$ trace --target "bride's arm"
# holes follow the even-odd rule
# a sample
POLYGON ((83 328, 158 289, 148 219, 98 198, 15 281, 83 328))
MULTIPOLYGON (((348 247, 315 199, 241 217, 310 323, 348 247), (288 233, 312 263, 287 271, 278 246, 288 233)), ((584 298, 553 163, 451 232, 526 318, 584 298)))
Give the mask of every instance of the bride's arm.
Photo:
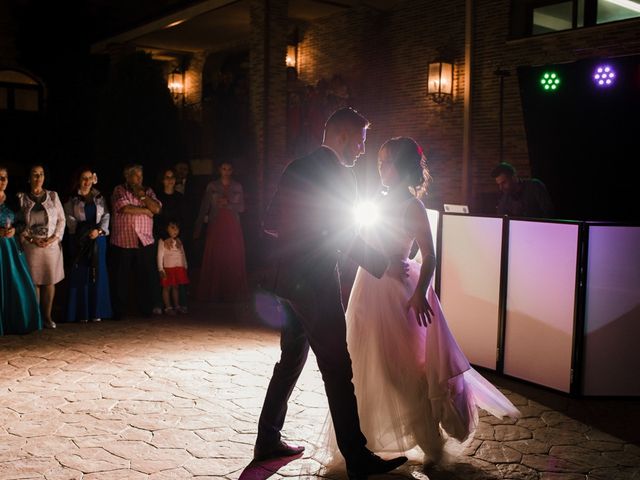
POLYGON ((435 270, 435 255, 432 238, 431 230, 426 211, 422 203, 417 199, 410 204, 407 210, 405 221, 407 230, 415 239, 419 247, 422 258, 422 261, 419 278, 414 292, 407 303, 407 308, 413 308, 416 314, 418 323, 426 327, 431 321, 432 310, 426 299, 426 294, 433 274, 435 270))

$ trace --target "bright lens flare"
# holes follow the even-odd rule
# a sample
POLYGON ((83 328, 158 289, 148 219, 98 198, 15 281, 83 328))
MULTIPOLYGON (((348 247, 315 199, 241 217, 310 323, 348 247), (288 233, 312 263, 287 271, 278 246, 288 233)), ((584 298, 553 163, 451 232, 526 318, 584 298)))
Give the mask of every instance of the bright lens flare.
POLYGON ((376 206, 371 202, 364 202, 357 205, 354 211, 355 219, 358 225, 363 226, 370 226, 374 224, 378 219, 378 212, 376 206))

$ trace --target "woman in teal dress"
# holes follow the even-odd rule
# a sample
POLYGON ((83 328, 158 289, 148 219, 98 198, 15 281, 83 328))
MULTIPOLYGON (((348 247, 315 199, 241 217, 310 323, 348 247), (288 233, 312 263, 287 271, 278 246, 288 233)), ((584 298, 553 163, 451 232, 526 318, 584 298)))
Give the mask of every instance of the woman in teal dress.
POLYGON ((15 231, 14 224, 15 216, 14 212, 7 204, 6 188, 8 183, 8 170, 0 165, 0 335, 9 334, 22 334, 42 329, 42 322, 35 290, 26 261, 24 254, 19 248, 15 238, 15 231))

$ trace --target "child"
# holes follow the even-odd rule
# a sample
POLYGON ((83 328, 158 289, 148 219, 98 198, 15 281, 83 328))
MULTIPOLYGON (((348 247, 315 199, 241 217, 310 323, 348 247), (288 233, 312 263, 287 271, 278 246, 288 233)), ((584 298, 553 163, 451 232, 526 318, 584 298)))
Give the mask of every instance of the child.
POLYGON ((164 313, 170 315, 175 315, 176 312, 183 313, 187 313, 187 307, 179 305, 179 285, 188 285, 189 281, 187 274, 187 262, 182 242, 178 237, 180 231, 179 226, 176 221, 170 221, 167 225, 168 238, 159 242, 158 247, 157 260, 162 286, 162 296, 165 308, 164 313))

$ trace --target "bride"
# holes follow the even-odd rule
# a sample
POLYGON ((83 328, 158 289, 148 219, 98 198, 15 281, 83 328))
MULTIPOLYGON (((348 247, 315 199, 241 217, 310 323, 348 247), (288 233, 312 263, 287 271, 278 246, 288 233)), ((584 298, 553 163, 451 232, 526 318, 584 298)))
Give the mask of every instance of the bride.
MULTIPOLYGON (((386 142, 379 151, 378 166, 382 182, 389 192, 378 203, 379 221, 362 232, 363 237, 391 257, 400 257, 409 263, 409 276, 404 282, 385 276, 378 280, 361 268, 357 272, 346 312, 348 346, 353 366, 353 380, 362 430, 368 440, 367 447, 376 452, 405 452, 417 446, 425 453, 425 463, 438 462, 442 459, 446 437, 451 437, 462 443, 472 435, 478 424, 478 406, 498 417, 518 417, 519 412, 513 404, 489 382, 472 368, 449 330, 438 299, 431 285, 435 264, 434 248, 429 224, 423 204, 417 197, 429 178, 421 147, 410 137, 397 137, 386 142), (415 239, 419 247, 422 263, 406 259, 415 239)), ((325 437, 331 457, 338 457, 332 432, 325 437)))

